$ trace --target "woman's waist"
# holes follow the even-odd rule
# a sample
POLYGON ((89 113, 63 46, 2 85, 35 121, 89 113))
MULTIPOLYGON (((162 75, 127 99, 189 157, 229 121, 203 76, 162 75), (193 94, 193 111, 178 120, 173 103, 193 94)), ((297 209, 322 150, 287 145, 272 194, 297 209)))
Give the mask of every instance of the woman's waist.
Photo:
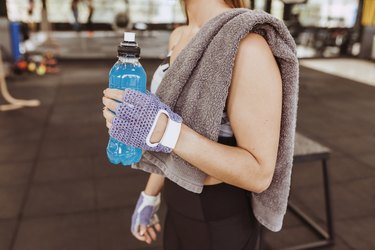
POLYGON ((203 184, 206 185, 214 185, 223 183, 222 181, 217 179, 212 176, 208 175, 205 179, 203 184))
POLYGON ((251 205, 250 201, 251 197, 250 193, 245 190, 223 182, 218 184, 204 186, 202 193, 198 194, 187 190, 181 187, 177 184, 167 178, 165 179, 163 196, 169 209, 191 218, 204 221, 212 221, 227 218, 238 214, 248 210, 252 213, 251 205))

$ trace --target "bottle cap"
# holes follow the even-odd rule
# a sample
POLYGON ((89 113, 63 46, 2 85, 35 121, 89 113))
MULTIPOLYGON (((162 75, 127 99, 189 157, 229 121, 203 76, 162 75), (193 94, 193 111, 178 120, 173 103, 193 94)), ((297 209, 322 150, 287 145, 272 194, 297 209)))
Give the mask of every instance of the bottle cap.
POLYGON ((118 56, 125 57, 134 57, 139 58, 140 54, 140 49, 138 46, 138 45, 135 40, 135 33, 131 32, 124 32, 124 40, 118 47, 118 56))

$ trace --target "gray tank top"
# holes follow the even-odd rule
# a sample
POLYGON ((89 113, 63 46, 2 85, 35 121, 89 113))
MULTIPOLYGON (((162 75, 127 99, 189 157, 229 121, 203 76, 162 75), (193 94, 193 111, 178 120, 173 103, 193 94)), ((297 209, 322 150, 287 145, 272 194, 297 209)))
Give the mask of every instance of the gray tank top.
MULTIPOLYGON (((165 73, 169 67, 169 62, 172 51, 170 51, 167 56, 163 61, 158 67, 155 72, 152 78, 151 85, 151 93, 156 93, 156 91, 160 84, 163 78, 165 73)), ((219 134, 220 137, 233 137, 234 135, 230 125, 229 119, 227 115, 226 108, 225 106, 223 113, 223 116, 222 116, 220 129, 219 134)))

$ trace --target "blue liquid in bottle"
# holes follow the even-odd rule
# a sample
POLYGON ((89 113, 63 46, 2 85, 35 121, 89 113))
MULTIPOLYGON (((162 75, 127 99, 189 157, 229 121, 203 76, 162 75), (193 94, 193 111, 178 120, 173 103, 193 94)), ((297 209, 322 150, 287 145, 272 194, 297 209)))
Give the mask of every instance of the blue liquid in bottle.
MULTIPOLYGON (((131 33, 125 32, 124 36, 124 40, 118 47, 118 60, 111 69, 109 73, 109 88, 124 90, 126 88, 131 88, 142 92, 146 92, 146 86, 147 78, 146 73, 139 61, 140 49, 135 41, 135 34, 131 33)), ((139 161, 142 155, 142 151, 140 148, 136 148, 126 145, 111 137, 110 137, 107 149, 107 156, 111 163, 115 164, 130 165, 139 161)))

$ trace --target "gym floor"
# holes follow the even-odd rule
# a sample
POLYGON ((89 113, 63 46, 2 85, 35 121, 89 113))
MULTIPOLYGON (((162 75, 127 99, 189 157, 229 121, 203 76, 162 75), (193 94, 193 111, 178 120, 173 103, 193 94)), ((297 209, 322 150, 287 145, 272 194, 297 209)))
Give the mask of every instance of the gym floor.
MULTIPOLYGON (((107 85, 107 74, 114 60, 67 60, 60 62, 61 73, 40 77, 26 74, 8 79, 10 91, 17 98, 38 98, 43 104, 36 108, 28 108, 0 113, 0 249, 8 250, 97 249, 109 250, 122 249, 162 249, 161 236, 150 246, 135 239, 130 232, 130 219, 139 193, 145 186, 148 177, 147 173, 108 163, 105 153, 108 137, 102 114, 101 92, 107 85)), ((297 131, 332 149, 332 155, 328 162, 332 181, 332 194, 336 236, 336 245, 331 249, 375 249, 375 215, 375 115, 375 87, 301 66, 300 75, 300 90, 297 131)), ((293 168, 291 199, 322 224, 324 223, 321 170, 319 163, 298 164, 293 168)), ((288 212, 285 218, 283 231, 276 233, 266 232, 265 249, 275 249, 316 240, 316 236, 288 212)), ((160 60, 143 59, 142 62, 150 79, 160 60)), ((160 217, 163 222, 165 211, 165 203, 161 205, 160 217)))

